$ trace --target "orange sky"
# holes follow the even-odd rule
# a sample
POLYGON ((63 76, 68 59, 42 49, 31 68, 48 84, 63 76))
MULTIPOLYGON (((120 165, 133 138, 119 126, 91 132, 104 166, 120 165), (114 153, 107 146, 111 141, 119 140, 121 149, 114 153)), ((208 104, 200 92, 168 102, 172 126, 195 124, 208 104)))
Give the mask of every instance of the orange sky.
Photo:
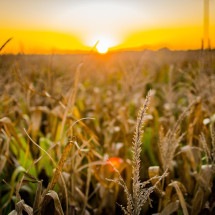
MULTIPOLYGON (((173 49, 196 49, 200 48, 203 35, 203 0, 157 0, 145 1, 135 0, 131 1, 113 0, 106 1, 102 0, 78 0, 36 0, 38 1, 30 0, 6 0, 0 2, 1 13, 0 14, 0 45, 4 43, 8 38, 13 37, 13 40, 3 49, 4 53, 49 53, 58 52, 62 53, 74 50, 90 50, 93 45, 99 40, 100 45, 105 44, 110 50, 123 49, 134 49, 139 47, 155 49, 166 47, 173 49)), ((210 35, 212 47, 215 47, 215 35, 215 0, 210 0, 210 35)))

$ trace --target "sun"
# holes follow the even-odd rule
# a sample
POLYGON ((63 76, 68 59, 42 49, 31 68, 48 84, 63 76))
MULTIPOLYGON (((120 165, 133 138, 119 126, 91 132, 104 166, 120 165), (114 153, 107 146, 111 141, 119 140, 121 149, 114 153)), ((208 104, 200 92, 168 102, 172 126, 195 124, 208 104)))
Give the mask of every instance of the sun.
POLYGON ((102 33, 102 34, 86 35, 87 37, 82 41, 86 41, 84 43, 90 48, 94 50, 98 53, 102 55, 103 55, 110 51, 110 50, 114 50, 114 46, 115 48, 119 43, 119 38, 118 38, 107 33, 102 33))
POLYGON ((96 49, 98 53, 102 54, 106 54, 108 52, 109 48, 108 44, 103 41, 99 41, 97 45, 96 44, 96 49))

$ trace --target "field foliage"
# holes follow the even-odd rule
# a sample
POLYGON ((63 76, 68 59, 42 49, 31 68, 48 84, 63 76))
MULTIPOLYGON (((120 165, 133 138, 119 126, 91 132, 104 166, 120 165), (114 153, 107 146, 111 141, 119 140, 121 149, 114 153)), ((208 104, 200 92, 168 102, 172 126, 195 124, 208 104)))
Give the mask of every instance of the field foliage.
POLYGON ((175 214, 215 214, 215 165, 215 51, 198 51, 174 52, 164 49, 158 51, 126 52, 112 53, 105 55, 99 55, 94 53, 82 55, 4 55, 0 55, 0 214, 96 214, 158 214, 162 215, 175 214))

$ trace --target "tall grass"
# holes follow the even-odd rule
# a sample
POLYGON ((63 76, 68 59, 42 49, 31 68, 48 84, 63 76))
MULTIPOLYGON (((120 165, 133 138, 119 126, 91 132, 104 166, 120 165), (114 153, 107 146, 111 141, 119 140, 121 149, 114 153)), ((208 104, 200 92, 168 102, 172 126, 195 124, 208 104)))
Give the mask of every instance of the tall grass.
POLYGON ((213 51, 207 54, 211 56, 202 63, 200 52, 177 52, 161 51, 155 52, 146 51, 134 53, 116 53, 103 56, 89 55, 80 68, 80 61, 84 56, 29 56, 19 55, 15 56, 5 55, 0 55, 0 214, 16 213, 20 211, 32 214, 47 214, 48 210, 54 213, 63 214, 121 214, 124 210, 124 214, 170 214, 174 213, 183 214, 213 214, 215 209, 214 204, 214 147, 215 143, 214 126, 215 121, 214 116, 215 68, 213 51), (137 107, 142 107, 139 112, 137 107), (148 95, 143 99, 149 90, 148 95))
MULTIPOLYGON (((131 215, 138 215, 141 213, 143 205, 149 200, 150 196, 151 193, 156 189, 156 185, 166 176, 166 171, 159 179, 158 175, 154 177, 153 178, 152 180, 156 178, 159 180, 152 186, 148 188, 144 187, 151 181, 141 182, 140 179, 140 174, 141 162, 140 155, 142 150, 141 145, 142 147, 142 139, 144 131, 143 129, 146 118, 146 112, 149 106, 150 100, 151 95, 149 90, 149 92, 142 107, 140 108, 137 119, 135 133, 133 139, 132 150, 133 154, 132 165, 132 193, 129 193, 128 187, 126 185, 122 177, 120 176, 119 175, 119 180, 116 180, 117 183, 122 186, 125 191, 127 198, 127 206, 126 208, 122 206, 121 205, 123 212, 124 210, 124 214, 131 215)), ((115 171, 117 171, 116 168, 115 171)))

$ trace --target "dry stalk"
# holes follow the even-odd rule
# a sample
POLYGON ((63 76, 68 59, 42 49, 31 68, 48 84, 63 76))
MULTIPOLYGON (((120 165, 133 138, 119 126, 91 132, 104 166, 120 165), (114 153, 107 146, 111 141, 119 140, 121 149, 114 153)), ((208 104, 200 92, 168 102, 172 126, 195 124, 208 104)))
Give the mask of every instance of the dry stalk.
POLYGON ((133 202, 134 214, 139 214, 141 210, 145 193, 143 193, 142 185, 141 187, 140 174, 140 161, 141 163, 140 155, 141 151, 142 141, 141 141, 144 130, 143 129, 145 121, 145 116, 149 105, 151 94, 150 90, 149 92, 142 107, 141 108, 138 114, 135 132, 133 140, 133 144, 132 148, 133 154, 132 166, 133 184, 133 202))
POLYGON ((132 180, 133 178, 132 187, 132 194, 130 193, 128 188, 124 180, 120 174, 120 172, 110 163, 115 171, 117 173, 118 173, 119 178, 114 180, 110 180, 108 181, 113 181, 118 184, 123 188, 127 198, 127 205, 126 209, 125 207, 121 205, 121 207, 125 215, 138 215, 141 213, 142 207, 148 200, 150 195, 157 187, 157 186, 163 178, 167 176, 167 172, 166 170, 162 176, 156 176, 152 178, 147 181, 143 182, 140 181, 140 165, 141 161, 140 156, 142 148, 142 138, 144 131, 143 129, 146 118, 146 112, 148 108, 151 96, 151 92, 149 91, 147 95, 144 103, 138 114, 135 132, 133 140, 132 149, 133 154, 132 165, 132 180), (148 188, 145 188, 146 185, 152 181, 150 180, 155 180, 153 179, 157 178, 156 183, 152 186, 148 188))
POLYGON ((0 48, 0 53, 6 45, 13 39, 11 38, 9 38, 0 48))

